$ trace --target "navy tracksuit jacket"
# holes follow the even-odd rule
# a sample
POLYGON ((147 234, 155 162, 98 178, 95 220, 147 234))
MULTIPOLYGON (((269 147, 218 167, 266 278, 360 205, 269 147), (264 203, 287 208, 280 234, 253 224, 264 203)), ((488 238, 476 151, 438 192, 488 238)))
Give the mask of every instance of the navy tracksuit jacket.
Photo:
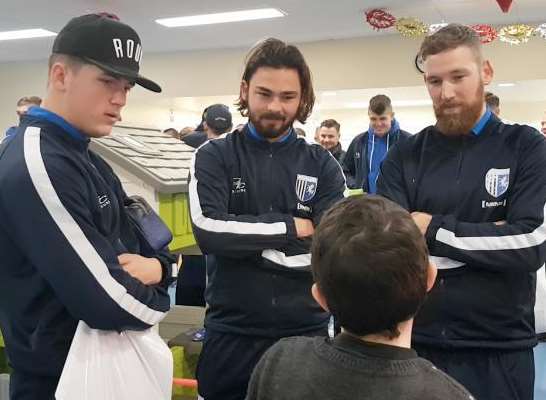
MULTIPOLYGON (((142 255, 159 258, 164 270, 163 285, 145 286, 125 272, 118 263, 117 257, 121 252, 139 253, 140 245, 124 210, 125 194, 118 179, 104 160, 88 150, 89 139, 57 115, 35 106, 23 119, 16 134, 0 146, 0 328, 3 334, 10 363, 16 374, 26 375, 22 381, 32 385, 32 381, 58 381, 78 322, 83 319, 91 328, 110 330, 142 330, 158 323, 169 309, 169 298, 165 288, 170 281, 172 257, 167 253, 142 255)), ((33 388, 27 388, 30 398, 48 398, 53 395, 38 384, 33 388)))
POLYGON ((207 311, 205 324, 207 328, 222 332, 275 338, 316 331, 326 326, 329 316, 312 298, 310 290, 312 283, 310 268, 309 240, 296 239, 294 216, 311 219, 316 226, 325 211, 344 195, 345 183, 340 165, 330 153, 318 145, 310 145, 292 133, 280 142, 270 143, 255 136, 246 125, 243 130, 208 142, 197 150, 191 170, 190 193, 191 216, 195 235, 201 249, 207 256, 208 285, 206 291, 207 311))
POLYGON ((430 127, 400 143, 389 152, 383 163, 378 183, 378 193, 396 202, 411 212, 420 210, 433 216, 425 236, 432 259, 439 268, 438 279, 414 323, 413 338, 415 343, 438 347, 457 348, 523 349, 535 346, 534 315, 536 272, 546 261, 546 224, 544 219, 546 203, 546 143, 543 136, 529 126, 505 124, 492 115, 479 135, 470 134, 457 137, 448 137, 430 127), (506 221, 499 226, 497 221, 506 221))

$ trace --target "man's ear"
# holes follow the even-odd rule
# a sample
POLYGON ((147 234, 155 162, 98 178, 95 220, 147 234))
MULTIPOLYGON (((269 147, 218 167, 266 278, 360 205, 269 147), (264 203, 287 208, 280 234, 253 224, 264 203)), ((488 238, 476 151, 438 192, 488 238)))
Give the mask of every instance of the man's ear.
POLYGON ((482 77, 482 81, 483 81, 485 85, 489 85, 492 81, 493 80, 494 72, 493 68, 489 60, 485 60, 482 65, 482 72, 481 70, 482 77))
POLYGON ((68 68, 65 64, 59 62, 55 62, 51 67, 49 73, 49 78, 48 82, 50 86, 56 90, 61 91, 65 91, 67 86, 69 73, 68 68))
POLYGON ((317 301, 317 302, 325 311, 330 312, 329 308, 328 308, 326 300, 316 283, 315 282, 312 286, 311 290, 313 298, 317 301))

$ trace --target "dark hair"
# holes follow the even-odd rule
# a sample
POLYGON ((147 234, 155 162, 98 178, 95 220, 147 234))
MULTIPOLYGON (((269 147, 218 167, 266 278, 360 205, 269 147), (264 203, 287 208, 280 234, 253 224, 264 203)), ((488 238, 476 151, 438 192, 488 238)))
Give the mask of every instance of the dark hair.
POLYGON ((368 110, 378 115, 382 115, 385 111, 392 111, 392 107, 391 100, 388 96, 381 94, 371 97, 368 110))
POLYGON ((381 334, 392 339, 399 336, 398 324, 411 318, 415 315, 425 299, 427 288, 428 252, 424 238, 408 212, 389 200, 376 195, 361 195, 346 198, 340 201, 326 213, 314 233, 312 247, 312 267, 314 279, 324 297, 331 312, 339 321, 342 327, 354 335, 363 336, 370 334, 381 334))
POLYGON ((465 25, 452 23, 440 29, 433 34, 425 38, 421 45, 419 53, 422 60, 425 61, 428 56, 438 54, 444 51, 451 50, 461 46, 469 47, 475 54, 477 60, 481 62, 482 58, 481 49, 481 43, 477 34, 473 29, 465 25))
POLYGON ((333 128, 335 128, 338 133, 340 132, 340 124, 334 119, 325 119, 320 125, 320 127, 333 128))
POLYGON ((166 134, 176 139, 179 139, 180 141, 180 135, 178 131, 174 128, 167 128, 162 131, 162 133, 166 134))
POLYGON ((49 58, 48 63, 48 69, 50 70, 53 65, 58 62, 65 64, 74 71, 78 71, 82 66, 88 64, 86 61, 81 58, 74 56, 64 54, 56 53, 52 53, 49 58))
POLYGON ((492 108, 499 108, 500 106, 500 101, 499 97, 494 94, 490 92, 485 92, 484 97, 485 97, 485 101, 488 106, 492 108))
POLYGON ((23 97, 17 101, 17 107, 28 104, 32 104, 40 107, 42 100, 40 97, 36 96, 27 96, 23 97))
MULTIPOLYGON (((310 70, 302 54, 296 46, 289 45, 284 42, 274 38, 269 38, 257 44, 247 55, 242 81, 249 83, 255 72, 261 67, 269 67, 277 69, 287 68, 297 70, 299 76, 301 88, 301 99, 299 109, 295 118, 303 124, 311 113, 314 104, 315 98, 310 70)), ((248 104, 240 95, 235 104, 243 117, 248 116, 248 104)))

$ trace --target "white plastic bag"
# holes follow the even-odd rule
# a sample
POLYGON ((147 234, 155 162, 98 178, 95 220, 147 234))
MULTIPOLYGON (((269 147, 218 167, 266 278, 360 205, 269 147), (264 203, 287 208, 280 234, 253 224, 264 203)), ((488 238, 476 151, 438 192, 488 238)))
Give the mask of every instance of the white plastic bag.
POLYGON ((172 352, 154 330, 117 332, 96 330, 91 328, 80 320, 56 391, 56 400, 171 400, 173 367, 172 352))

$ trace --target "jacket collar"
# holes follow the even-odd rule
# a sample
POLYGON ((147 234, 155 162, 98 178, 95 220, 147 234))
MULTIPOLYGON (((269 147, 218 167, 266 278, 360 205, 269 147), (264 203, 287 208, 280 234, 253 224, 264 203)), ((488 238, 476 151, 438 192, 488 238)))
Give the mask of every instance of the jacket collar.
POLYGON ((287 133, 281 139, 275 142, 269 142, 259 134, 253 124, 249 121, 244 127, 242 132, 245 137, 249 139, 249 142, 256 144, 261 147, 270 148, 280 148, 285 146, 295 141, 297 137, 292 126, 287 133))
POLYGON ((27 116, 33 118, 45 121, 55 125, 60 128, 68 135, 75 140, 87 143, 90 141, 89 137, 85 135, 80 131, 59 115, 43 108, 35 106, 30 108, 24 118, 27 116))
POLYGON ((356 353, 370 357, 381 358, 393 360, 405 360, 419 357, 413 349, 370 342, 366 342, 351 334, 344 332, 335 337, 333 340, 333 346, 339 349, 356 353))

